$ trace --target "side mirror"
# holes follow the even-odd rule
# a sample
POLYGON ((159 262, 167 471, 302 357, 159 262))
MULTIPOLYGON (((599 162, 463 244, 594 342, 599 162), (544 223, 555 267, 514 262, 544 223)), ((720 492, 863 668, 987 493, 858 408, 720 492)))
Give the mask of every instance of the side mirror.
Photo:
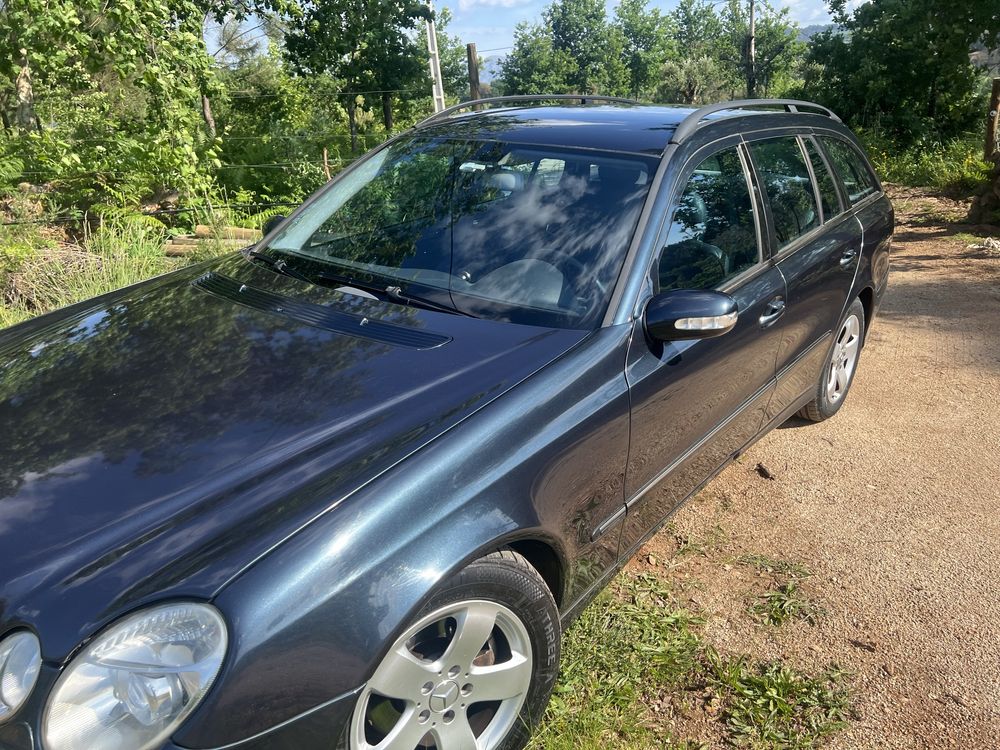
POLYGON ((280 213, 271 217, 265 221, 262 227, 262 232, 264 236, 268 235, 284 221, 286 217, 280 213))
POLYGON ((724 335, 735 326, 739 315, 737 303, 730 295, 714 291, 674 290, 659 294, 648 302, 644 315, 645 328, 649 336, 655 340, 666 341, 709 338, 724 335))

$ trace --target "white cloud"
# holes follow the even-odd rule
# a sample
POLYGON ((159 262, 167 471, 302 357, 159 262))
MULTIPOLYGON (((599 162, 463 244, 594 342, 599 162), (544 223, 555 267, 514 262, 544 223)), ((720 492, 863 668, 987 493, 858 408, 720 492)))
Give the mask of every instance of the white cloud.
POLYGON ((458 5, 459 9, 463 11, 478 7, 487 7, 510 8, 518 7, 531 4, 534 0, 459 0, 458 5))

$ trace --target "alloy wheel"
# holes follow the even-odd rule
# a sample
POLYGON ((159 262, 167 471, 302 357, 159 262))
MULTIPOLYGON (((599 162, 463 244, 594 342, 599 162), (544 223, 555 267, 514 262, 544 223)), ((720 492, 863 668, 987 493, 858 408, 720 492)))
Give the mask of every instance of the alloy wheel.
POLYGON ((829 367, 826 390, 828 401, 832 404, 838 402, 847 392, 857 362, 860 345, 860 319, 855 315, 850 315, 844 322, 833 348, 832 358, 829 367))
POLYGON ((351 750, 493 750, 498 746, 518 719, 532 680, 533 661, 527 628, 511 610, 499 603, 483 600, 470 600, 447 605, 420 619, 393 644, 361 694, 351 724, 351 750))

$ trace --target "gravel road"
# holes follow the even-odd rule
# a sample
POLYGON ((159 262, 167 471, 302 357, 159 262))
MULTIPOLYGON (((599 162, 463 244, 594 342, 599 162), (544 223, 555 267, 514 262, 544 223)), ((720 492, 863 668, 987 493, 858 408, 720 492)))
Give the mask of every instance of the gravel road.
MULTIPOLYGON (((684 596, 706 615, 705 637, 722 649, 815 671, 835 661, 850 672, 855 704, 848 728, 829 743, 832 748, 964 748, 984 750, 1000 747, 1000 263, 995 251, 970 249, 969 231, 984 237, 990 231, 947 223, 965 210, 961 205, 909 190, 895 195, 899 223, 893 249, 890 288, 868 340, 848 402, 836 417, 818 426, 796 421, 770 434, 716 480, 647 545, 655 560, 671 559, 663 573, 683 583, 684 596), (751 553, 802 563, 813 574, 802 587, 825 610, 815 627, 799 621, 778 627, 758 625, 746 614, 747 598, 767 588, 767 575, 737 561, 751 553), (695 544, 702 554, 675 556, 679 541, 695 544), (756 465, 764 465, 774 478, 763 477, 756 465)), ((643 553, 632 566, 649 566, 643 553)))

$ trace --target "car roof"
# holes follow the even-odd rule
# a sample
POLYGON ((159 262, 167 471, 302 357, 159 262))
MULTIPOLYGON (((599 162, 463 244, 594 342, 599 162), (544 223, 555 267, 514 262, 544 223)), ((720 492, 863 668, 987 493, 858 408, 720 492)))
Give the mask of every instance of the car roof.
MULTIPOLYGON (((456 114, 432 121, 421 127, 418 132, 432 137, 500 140, 511 143, 582 148, 635 153, 660 156, 684 119, 698 111, 698 107, 667 105, 572 105, 568 106, 528 106, 493 108, 485 111, 456 114)), ((705 121, 783 114, 770 110, 731 109, 706 114, 705 121)))

